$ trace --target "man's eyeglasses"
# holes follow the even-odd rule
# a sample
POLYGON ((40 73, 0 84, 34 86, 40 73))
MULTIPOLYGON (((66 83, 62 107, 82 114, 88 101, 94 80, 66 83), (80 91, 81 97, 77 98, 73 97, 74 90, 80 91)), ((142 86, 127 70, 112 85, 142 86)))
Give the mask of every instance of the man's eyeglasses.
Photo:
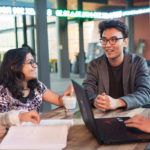
POLYGON ((121 37, 123 38, 113 37, 109 38, 111 39, 107 39, 104 37, 103 36, 100 40, 100 42, 102 45, 106 45, 108 41, 110 43, 108 44, 115 45, 116 44, 118 40, 123 39, 125 38, 121 37))
POLYGON ((23 63, 25 64, 29 64, 33 67, 35 67, 35 65, 38 65, 36 61, 35 60, 31 60, 28 62, 23 63))

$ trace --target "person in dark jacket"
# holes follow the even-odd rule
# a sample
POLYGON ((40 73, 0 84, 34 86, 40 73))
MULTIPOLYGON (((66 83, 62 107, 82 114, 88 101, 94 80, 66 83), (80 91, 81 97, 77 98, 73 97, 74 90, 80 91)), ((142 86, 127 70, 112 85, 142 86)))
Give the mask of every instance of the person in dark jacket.
POLYGON ((95 107, 103 111, 112 110, 119 108, 133 109, 134 108, 140 107, 146 104, 150 103, 150 81, 147 64, 145 59, 135 54, 127 53, 125 50, 128 44, 128 29, 124 23, 118 20, 108 20, 103 22, 99 24, 100 40, 102 46, 104 51, 104 55, 103 55, 98 58, 91 61, 88 66, 86 79, 83 82, 84 89, 88 98, 95 107))

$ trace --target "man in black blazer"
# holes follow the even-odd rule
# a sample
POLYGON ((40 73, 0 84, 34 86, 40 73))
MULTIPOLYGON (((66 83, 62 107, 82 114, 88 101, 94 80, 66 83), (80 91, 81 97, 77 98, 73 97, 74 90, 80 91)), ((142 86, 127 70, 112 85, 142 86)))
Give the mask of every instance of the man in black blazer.
POLYGON ((124 51, 128 44, 128 30, 125 24, 118 20, 110 20, 108 21, 104 21, 99 24, 100 40, 102 47, 104 51, 104 55, 103 55, 98 58, 91 61, 88 66, 87 74, 86 78, 83 82, 84 89, 89 99, 94 106, 99 109, 103 111, 112 110, 119 108, 133 109, 144 105, 150 103, 150 82, 147 64, 145 59, 135 54, 131 54, 124 51))

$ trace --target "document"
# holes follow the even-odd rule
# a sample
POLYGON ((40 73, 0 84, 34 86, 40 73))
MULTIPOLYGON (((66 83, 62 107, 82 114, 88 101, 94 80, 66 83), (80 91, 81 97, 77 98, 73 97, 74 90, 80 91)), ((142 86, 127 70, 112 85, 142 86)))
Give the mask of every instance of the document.
POLYGON ((3 150, 60 150, 67 146, 67 137, 69 129, 70 126, 73 125, 73 120, 58 120, 52 119, 54 120, 42 120, 40 124, 41 125, 34 125, 30 123, 26 123, 20 126, 11 126, 7 134, 0 145, 0 149, 3 150))

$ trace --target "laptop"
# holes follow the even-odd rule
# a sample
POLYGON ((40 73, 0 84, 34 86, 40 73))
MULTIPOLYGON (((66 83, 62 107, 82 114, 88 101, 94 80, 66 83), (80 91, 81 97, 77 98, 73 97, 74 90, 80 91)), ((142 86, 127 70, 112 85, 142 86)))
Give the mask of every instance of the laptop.
POLYGON ((145 142, 150 141, 150 134, 146 133, 143 132, 135 128, 130 128, 125 126, 124 121, 130 118, 131 117, 122 117, 104 118, 94 118, 92 108, 88 99, 86 96, 86 95, 83 88, 78 83, 73 80, 72 81, 72 82, 75 92, 79 106, 83 120, 86 126, 96 139, 97 139, 98 143, 103 144, 119 144, 137 142, 145 142))

